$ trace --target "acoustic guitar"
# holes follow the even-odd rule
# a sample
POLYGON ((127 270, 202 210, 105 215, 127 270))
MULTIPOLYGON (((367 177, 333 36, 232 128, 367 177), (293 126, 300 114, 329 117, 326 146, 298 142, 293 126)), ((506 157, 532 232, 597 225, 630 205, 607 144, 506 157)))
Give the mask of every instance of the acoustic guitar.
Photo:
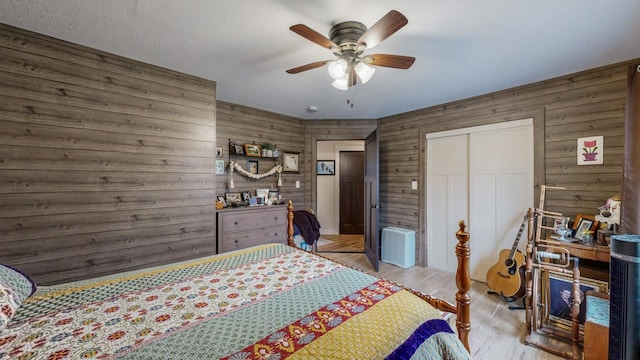
POLYGON ((486 276, 486 281, 489 288, 505 297, 516 299, 522 298, 525 294, 525 270, 523 265, 525 261, 525 257, 521 252, 517 250, 518 244, 526 223, 529 218, 525 215, 513 245, 511 249, 504 249, 500 251, 498 262, 489 269, 486 276))

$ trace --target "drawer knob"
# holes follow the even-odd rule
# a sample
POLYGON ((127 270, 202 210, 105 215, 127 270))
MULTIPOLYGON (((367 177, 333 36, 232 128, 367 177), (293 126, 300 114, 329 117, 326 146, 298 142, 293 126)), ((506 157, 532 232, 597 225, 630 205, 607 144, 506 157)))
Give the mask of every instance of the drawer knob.
POLYGON ((235 242, 233 243, 236 243, 237 245, 238 241, 237 239, 233 241, 235 242))
POLYGON ((273 218, 277 221, 278 220, 278 216, 276 216, 273 218))
POLYGON ((234 224, 237 225, 238 225, 238 221, 234 221, 234 224))

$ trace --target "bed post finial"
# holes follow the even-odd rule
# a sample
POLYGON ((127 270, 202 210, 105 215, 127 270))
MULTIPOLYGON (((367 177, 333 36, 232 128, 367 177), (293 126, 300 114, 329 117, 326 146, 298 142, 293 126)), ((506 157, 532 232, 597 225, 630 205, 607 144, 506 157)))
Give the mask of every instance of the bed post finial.
POLYGON ((294 230, 293 221, 294 217, 292 201, 288 199, 287 212, 287 244, 292 247, 295 247, 294 238, 294 230))
POLYGON ((471 286, 471 281, 469 269, 470 247, 468 242, 470 237, 469 233, 465 232, 465 224, 463 219, 459 223, 459 229, 456 233, 456 237, 458 241, 455 252, 458 259, 458 269, 456 273, 456 283, 458 290, 456 294, 457 315, 456 324, 460 340, 468 351, 470 352, 468 337, 470 329, 470 308, 471 298, 468 292, 471 286))

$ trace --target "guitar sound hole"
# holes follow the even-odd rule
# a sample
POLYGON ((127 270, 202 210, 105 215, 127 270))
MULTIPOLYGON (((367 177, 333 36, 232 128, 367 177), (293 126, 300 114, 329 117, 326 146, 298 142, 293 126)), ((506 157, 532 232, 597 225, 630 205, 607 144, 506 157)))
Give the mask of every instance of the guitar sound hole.
POLYGON ((505 266, 508 267, 512 267, 514 264, 514 260, 510 258, 509 258, 505 260, 505 266))

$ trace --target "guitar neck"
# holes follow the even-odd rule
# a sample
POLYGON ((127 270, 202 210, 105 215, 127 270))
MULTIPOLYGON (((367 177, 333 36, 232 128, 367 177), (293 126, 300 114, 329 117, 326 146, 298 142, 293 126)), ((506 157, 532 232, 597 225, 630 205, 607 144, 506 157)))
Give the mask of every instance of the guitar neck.
POLYGON ((526 223, 528 218, 525 214, 522 223, 518 232, 515 240, 511 249, 509 258, 511 258, 512 259, 517 249, 519 241, 523 232, 526 223))

